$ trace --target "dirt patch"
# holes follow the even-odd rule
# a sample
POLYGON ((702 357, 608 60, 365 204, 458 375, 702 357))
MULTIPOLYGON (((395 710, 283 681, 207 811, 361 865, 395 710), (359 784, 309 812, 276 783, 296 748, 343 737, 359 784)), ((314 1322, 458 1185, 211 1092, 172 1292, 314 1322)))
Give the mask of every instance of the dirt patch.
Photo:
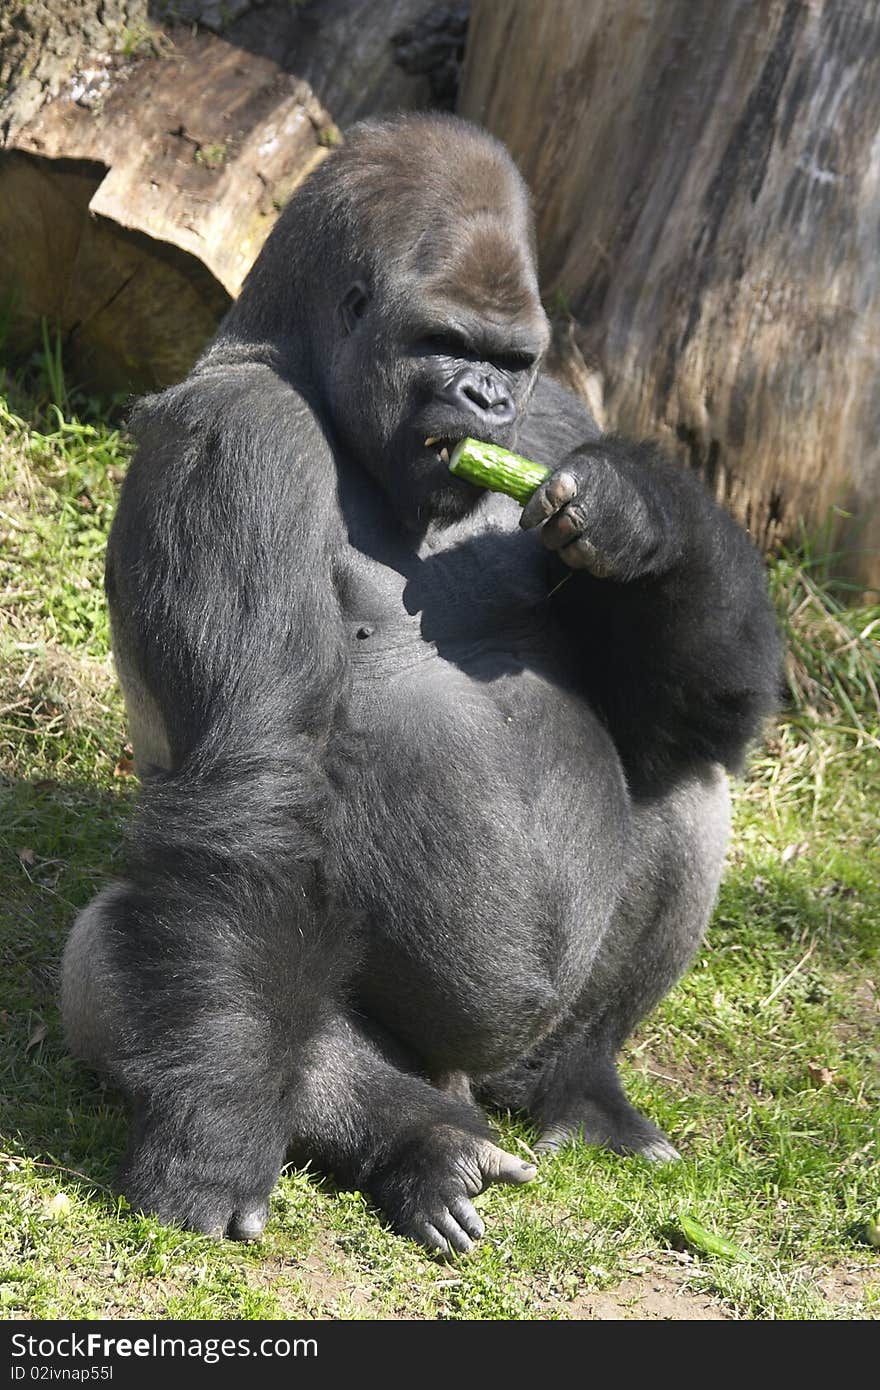
POLYGON ((330 1319, 360 1314, 368 1316, 375 1306, 373 1292, 365 1283, 359 1284, 351 1267, 343 1270, 339 1250, 330 1236, 319 1236, 306 1257, 288 1261, 282 1258, 270 1260, 260 1267, 247 1272, 248 1283, 256 1289, 269 1289, 276 1298, 283 1316, 297 1318, 313 1316, 319 1319, 330 1319))
POLYGON ((58 645, 48 643, 37 650, 10 653, 17 658, 17 664, 11 658, 0 682, 0 707, 4 716, 15 716, 37 728, 63 720, 65 727, 91 726, 99 716, 109 714, 108 701, 115 689, 115 679, 110 657, 100 660, 70 652, 58 645), (15 663, 23 668, 20 672, 14 669, 15 663))
POLYGON ((734 1316, 717 1297, 687 1288, 685 1278, 657 1266, 643 1275, 629 1277, 613 1289, 581 1293, 558 1310, 564 1318, 577 1320, 734 1320, 734 1316))
MULTIPOLYGON (((641 1262, 638 1271, 628 1274, 613 1288, 577 1291, 571 1298, 543 1294, 527 1280, 523 1292, 531 1295, 533 1320, 569 1320, 702 1321, 738 1320, 738 1315, 718 1293, 693 1288, 689 1256, 672 1253, 667 1258, 641 1262)), ((358 1270, 329 1233, 321 1233, 312 1244, 308 1254, 287 1260, 283 1255, 247 1272, 252 1287, 270 1290, 277 1298, 282 1316, 294 1318, 341 1319, 352 1318, 404 1320, 425 1314, 408 1310, 396 1297, 389 1302, 370 1282, 370 1273, 358 1270)), ((851 1264, 811 1269, 808 1282, 828 1302, 829 1310, 837 1307, 845 1318, 874 1317, 874 1300, 880 1292, 880 1265, 851 1264)), ((453 1317, 469 1315, 460 1309, 453 1317)))
POLYGON ((833 1026, 834 1035, 842 1042, 863 1041, 871 1045, 875 1045, 880 1024, 880 992, 874 980, 866 977, 854 987, 850 986, 849 1005, 846 1018, 838 1021, 833 1026))
POLYGON ((695 1084, 703 1081, 697 1070, 684 1060, 668 1061, 643 1047, 634 1049, 626 1055, 631 1066, 650 1082, 658 1081, 672 1087, 691 1092, 695 1084))
POLYGON ((876 1269, 863 1265, 833 1267, 817 1278, 817 1287, 829 1303, 837 1306, 859 1304, 870 1293, 880 1296, 880 1264, 876 1269))

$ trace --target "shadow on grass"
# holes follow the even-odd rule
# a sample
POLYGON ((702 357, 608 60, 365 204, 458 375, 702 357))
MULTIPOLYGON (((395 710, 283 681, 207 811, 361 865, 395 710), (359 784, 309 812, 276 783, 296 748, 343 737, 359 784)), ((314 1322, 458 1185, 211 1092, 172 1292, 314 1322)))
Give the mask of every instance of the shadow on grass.
POLYGON ((124 1146, 126 1126, 123 1102, 66 1052, 61 1025, 58 996, 60 961, 65 940, 76 913, 118 868, 125 816, 132 799, 131 792, 48 778, 32 783, 0 779, 0 1004, 0 1142, 7 1152, 50 1165, 73 1169, 100 1189, 108 1187, 124 1146))
POLYGON ((811 957, 830 967, 874 958, 876 951, 876 924, 880 916, 880 879, 870 863, 853 851, 819 867, 808 861, 787 866, 780 863, 778 855, 757 873, 754 865, 730 865, 724 878, 709 933, 709 950, 723 948, 725 941, 742 950, 764 947, 810 950, 811 957))

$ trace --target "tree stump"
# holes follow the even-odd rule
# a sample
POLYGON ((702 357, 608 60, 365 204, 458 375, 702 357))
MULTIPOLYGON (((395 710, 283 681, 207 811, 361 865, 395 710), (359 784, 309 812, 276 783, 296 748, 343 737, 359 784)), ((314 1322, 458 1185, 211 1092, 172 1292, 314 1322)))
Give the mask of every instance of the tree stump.
POLYGON ((608 420, 622 432, 658 436, 704 476, 764 547, 796 540, 802 527, 846 548, 845 566, 862 582, 880 586, 880 120, 880 7, 857 0, 728 0, 707 6, 680 0, 520 0, 514 5, 474 0, 458 109, 505 140, 534 191, 543 282, 549 301, 563 304, 577 319, 576 341, 587 362, 601 370, 608 420))
POLYGON ((125 392, 161 387, 183 376, 220 321, 293 189, 341 137, 336 118, 315 90, 328 91, 347 121, 362 114, 365 99, 380 110, 418 103, 429 95, 429 78, 409 76, 396 66, 391 34, 429 10, 432 0, 376 0, 366 24, 360 0, 324 0, 315 7, 222 0, 16 0, 0 15, 0 74, 5 80, 0 109, 0 312, 9 322, 8 337, 23 356, 40 342, 42 319, 61 331, 75 381, 125 392), (169 13, 201 21, 198 25, 156 22, 169 13))

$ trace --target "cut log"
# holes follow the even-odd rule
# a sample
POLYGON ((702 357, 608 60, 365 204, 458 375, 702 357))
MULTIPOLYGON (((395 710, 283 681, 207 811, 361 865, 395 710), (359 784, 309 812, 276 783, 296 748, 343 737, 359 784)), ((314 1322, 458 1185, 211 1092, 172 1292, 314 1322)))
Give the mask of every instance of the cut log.
POLYGON ((62 331, 75 381, 124 392, 160 387, 184 375, 226 311, 290 193, 341 137, 337 122, 307 77, 328 90, 347 119, 361 114, 365 93, 378 110, 413 104, 428 93, 428 77, 410 77, 395 65, 391 34, 430 9, 430 0, 379 0, 365 25, 358 0, 327 0, 318 7, 180 1, 172 6, 143 0, 18 0, 0 21, 0 71, 8 79, 0 112, 4 142, 0 152, 0 308, 10 313, 11 340, 23 356, 39 343, 42 318, 62 331), (201 25, 161 27, 154 16, 184 6, 201 25), (224 23, 222 36, 205 29, 205 21, 217 24, 224 23))
POLYGON ((766 547, 831 528, 833 542, 846 547, 846 567, 865 583, 880 585, 880 112, 880 7, 855 0, 727 0, 721 5, 695 5, 687 0, 521 0, 515 5, 474 0, 458 109, 506 142, 535 193, 543 284, 549 300, 562 301, 577 320, 577 345, 602 374, 609 422, 624 433, 659 436, 698 470, 766 547))
POLYGON ((291 188, 325 155, 332 122, 307 85, 279 71, 270 60, 245 54, 212 34, 180 31, 167 51, 135 59, 111 56, 91 70, 101 99, 86 105, 73 92, 48 101, 0 158, 0 283, 11 288, 14 329, 33 336, 37 319, 44 314, 68 339, 76 373, 86 380, 126 390, 163 385, 184 374, 234 296, 291 188))

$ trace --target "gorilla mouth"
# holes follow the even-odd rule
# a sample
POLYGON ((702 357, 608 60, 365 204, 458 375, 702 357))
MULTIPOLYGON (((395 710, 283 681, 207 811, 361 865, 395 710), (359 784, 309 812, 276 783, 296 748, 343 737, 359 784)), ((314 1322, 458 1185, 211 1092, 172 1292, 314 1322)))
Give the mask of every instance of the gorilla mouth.
POLYGON ((450 437, 438 436, 430 436, 424 440, 425 448, 432 448, 439 458, 444 464, 448 465, 450 460, 450 452, 455 446, 458 441, 450 437))

